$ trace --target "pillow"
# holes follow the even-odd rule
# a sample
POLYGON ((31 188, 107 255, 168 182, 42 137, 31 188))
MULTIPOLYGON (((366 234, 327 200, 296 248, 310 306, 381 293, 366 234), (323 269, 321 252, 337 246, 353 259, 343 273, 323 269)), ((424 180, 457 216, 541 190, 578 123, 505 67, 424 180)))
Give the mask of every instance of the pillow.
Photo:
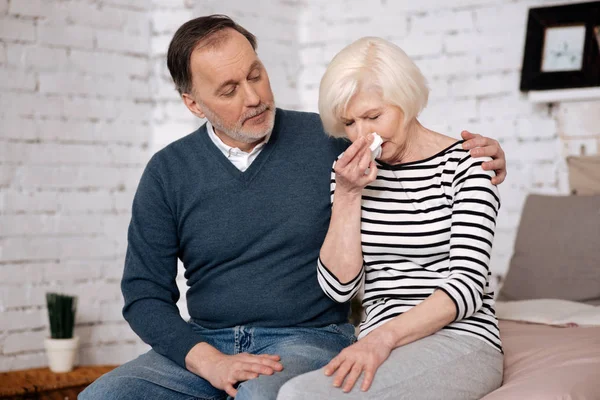
POLYGON ((600 306, 594 306, 572 301, 553 299, 538 299, 534 300, 527 300, 504 302, 497 301, 495 305, 497 319, 519 321, 549 325, 568 326, 600 326, 600 306))
POLYGON ((600 194, 600 155, 596 156, 573 156, 567 157, 567 161, 571 193, 578 195, 596 195, 600 194))
POLYGON ((559 299, 583 302, 594 305, 600 305, 600 196, 557 196, 529 195, 525 203, 507 275, 498 297, 498 301, 509 301, 535 299, 559 299))

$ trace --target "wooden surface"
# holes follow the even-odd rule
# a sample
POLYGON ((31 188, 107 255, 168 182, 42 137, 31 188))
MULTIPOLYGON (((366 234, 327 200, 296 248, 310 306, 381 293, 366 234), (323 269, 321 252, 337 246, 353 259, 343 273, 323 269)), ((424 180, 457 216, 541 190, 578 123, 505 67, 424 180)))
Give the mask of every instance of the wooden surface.
POLYGON ((99 377, 115 368, 117 366, 80 366, 67 373, 53 373, 47 368, 41 368, 6 372, 0 373, 0 398, 5 399, 46 399, 50 400, 57 399, 76 399, 78 393, 99 377))

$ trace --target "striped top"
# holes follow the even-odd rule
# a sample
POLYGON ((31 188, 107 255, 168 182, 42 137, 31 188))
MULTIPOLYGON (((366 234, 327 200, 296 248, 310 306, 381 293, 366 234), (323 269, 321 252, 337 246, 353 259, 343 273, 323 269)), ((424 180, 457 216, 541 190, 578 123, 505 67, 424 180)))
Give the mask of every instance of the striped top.
MULTIPOLYGON (((437 289, 442 290, 454 301, 457 311, 456 319, 444 328, 460 334, 478 337, 502 352, 492 292, 489 286, 489 266, 496 219, 500 205, 498 189, 490 182, 495 172, 482 170, 481 164, 490 158, 472 158, 459 141, 435 155, 423 160, 396 165, 388 165, 377 161, 379 171, 376 180, 364 189, 362 199, 361 231, 363 266, 359 274, 350 282, 343 284, 329 271, 322 261, 318 260, 318 277, 321 288, 333 301, 348 302, 359 290, 364 281, 364 305, 366 317, 361 324, 359 339, 391 319, 407 311, 427 298, 437 289)), ((331 190, 332 201, 335 189, 335 173, 332 172, 331 190)))

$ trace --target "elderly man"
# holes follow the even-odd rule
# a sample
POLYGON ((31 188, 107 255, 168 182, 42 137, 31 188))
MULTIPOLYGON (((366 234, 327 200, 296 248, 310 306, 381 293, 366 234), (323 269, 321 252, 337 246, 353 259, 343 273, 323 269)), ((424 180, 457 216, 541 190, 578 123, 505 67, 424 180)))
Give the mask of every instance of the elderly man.
MULTIPOLYGON (((318 114, 276 109, 268 75, 256 52, 256 37, 224 15, 196 18, 182 25, 172 39, 168 53, 168 67, 184 103, 193 114, 209 121, 196 131, 161 150, 148 163, 134 199, 122 287, 125 300, 123 315, 135 331, 153 350, 103 376, 80 395, 80 399, 223 399, 229 396, 239 399, 275 399, 280 386, 293 377, 322 367, 355 340, 353 326, 348 323, 349 304, 336 304, 322 292, 317 282, 317 257, 329 225, 330 209, 329 185, 332 162, 349 144, 325 135, 318 114), (176 306, 179 294, 176 284, 177 258, 183 261, 188 286, 187 299, 191 321, 183 321, 176 306)), ((495 157, 486 167, 497 171, 499 184, 505 177, 503 152, 496 141, 465 133, 471 140, 464 143, 480 154, 495 157)))

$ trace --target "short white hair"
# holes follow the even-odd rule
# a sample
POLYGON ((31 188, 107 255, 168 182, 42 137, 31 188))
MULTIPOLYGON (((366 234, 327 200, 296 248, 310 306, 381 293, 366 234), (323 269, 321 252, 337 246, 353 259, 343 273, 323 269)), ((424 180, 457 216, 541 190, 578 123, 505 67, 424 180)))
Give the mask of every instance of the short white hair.
POLYGON ((418 67, 402 49, 393 43, 377 37, 364 37, 352 43, 343 49, 333 58, 320 82, 318 107, 325 131, 330 135, 336 137, 345 137, 344 125, 341 118, 353 96, 366 85, 371 84, 377 87, 381 92, 383 101, 389 104, 397 106, 401 109, 404 115, 404 126, 414 121, 427 104, 429 92, 426 80, 418 67))

